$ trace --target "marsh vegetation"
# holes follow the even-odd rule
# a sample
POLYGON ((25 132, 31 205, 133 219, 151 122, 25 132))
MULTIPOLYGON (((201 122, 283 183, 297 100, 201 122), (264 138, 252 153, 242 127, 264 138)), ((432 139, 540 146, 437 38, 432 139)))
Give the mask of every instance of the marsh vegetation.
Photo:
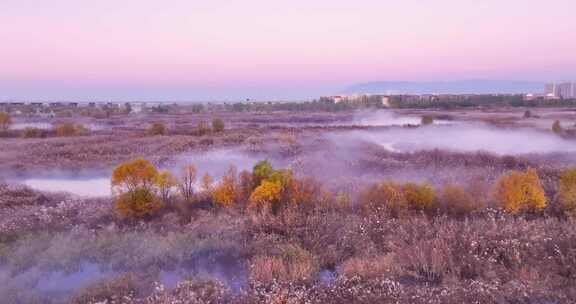
POLYGON ((575 113, 566 109, 529 109, 501 109, 489 110, 408 110, 367 112, 210 112, 178 110, 137 115, 117 114, 87 122, 84 117, 67 117, 68 124, 60 130, 45 129, 43 136, 21 136, 25 130, 8 128, 0 141, 0 249, 0 293, 6 303, 571 303, 576 297, 576 139, 573 135, 575 113), (88 130, 79 124, 98 123, 106 128, 88 130), (555 130, 555 121, 563 121, 560 133, 555 130))

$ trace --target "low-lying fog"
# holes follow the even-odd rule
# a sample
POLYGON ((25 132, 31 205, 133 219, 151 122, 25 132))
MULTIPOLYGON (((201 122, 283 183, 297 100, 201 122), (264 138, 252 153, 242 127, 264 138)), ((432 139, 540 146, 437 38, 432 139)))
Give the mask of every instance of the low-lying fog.
POLYGON ((22 180, 19 182, 33 189, 48 192, 65 192, 84 197, 103 197, 111 195, 110 177, 104 177, 82 178, 81 179, 73 178, 52 178, 47 177, 43 178, 31 178, 22 180))
MULTIPOLYGON (((381 110, 377 111, 369 112, 361 111, 356 113, 352 122, 351 125, 370 126, 402 126, 411 125, 416 126, 421 124, 422 118, 421 116, 411 115, 403 115, 386 110, 381 110)), ((432 124, 455 124, 456 122, 445 120, 435 119, 432 124)))
POLYGON ((350 138, 356 139, 361 138, 381 145, 386 148, 395 152, 408 152, 437 149, 450 151, 471 152, 481 151, 504 155, 538 154, 562 152, 576 152, 576 142, 565 139, 551 132, 538 131, 529 129, 505 129, 487 126, 480 124, 459 124, 458 126, 436 125, 414 128, 397 128, 373 131, 353 131, 345 133, 333 134, 332 138, 337 141, 346 140, 350 138))

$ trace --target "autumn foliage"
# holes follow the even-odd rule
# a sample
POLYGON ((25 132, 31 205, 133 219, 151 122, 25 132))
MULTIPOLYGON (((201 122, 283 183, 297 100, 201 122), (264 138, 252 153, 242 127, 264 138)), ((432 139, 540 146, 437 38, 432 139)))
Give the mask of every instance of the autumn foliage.
POLYGON ((417 210, 428 211, 433 210, 436 206, 436 193, 432 186, 426 183, 419 184, 417 183, 407 183, 403 184, 387 181, 378 184, 372 185, 361 193, 359 199, 362 212, 366 215, 383 211, 389 211, 394 215, 398 215, 404 211, 411 210, 417 210))
POLYGON ((571 168, 564 170, 561 175, 559 180, 558 195, 558 200, 560 204, 563 211, 572 216, 576 216, 576 168, 571 168))
POLYGON ((499 179, 496 185, 495 197, 497 202, 507 211, 514 214, 529 211, 538 211, 544 209, 547 204, 547 199, 536 170, 530 168, 523 172, 514 170, 503 176, 499 179))
POLYGON ((147 132, 150 135, 165 135, 167 132, 166 126, 162 123, 158 122, 152 124, 148 127, 147 132))
POLYGON ((2 132, 6 132, 9 128, 12 122, 11 118, 9 114, 5 112, 0 112, 0 131, 2 132))
POLYGON ((123 217, 141 217, 151 215, 162 207, 162 202, 156 197, 156 185, 159 173, 155 166, 143 158, 132 160, 121 164, 114 169, 112 176, 112 189, 116 196, 116 209, 123 217))
POLYGON ((63 123, 55 127, 56 135, 58 136, 65 137, 78 136, 84 134, 87 130, 84 126, 80 124, 68 123, 63 123))

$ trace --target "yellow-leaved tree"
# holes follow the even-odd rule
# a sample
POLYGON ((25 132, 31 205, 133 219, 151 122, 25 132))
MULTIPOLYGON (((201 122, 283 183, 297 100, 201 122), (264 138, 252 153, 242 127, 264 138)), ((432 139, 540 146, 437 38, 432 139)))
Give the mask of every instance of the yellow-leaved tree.
POLYGON ((237 200, 237 175, 236 168, 232 166, 228 171, 222 178, 222 179, 211 192, 212 198, 217 205, 224 207, 231 207, 237 200))
POLYGON ((148 216, 162 208, 163 204, 155 193, 157 177, 159 173, 155 166, 148 161, 142 158, 138 158, 121 164, 114 169, 112 176, 111 186, 116 199, 116 209, 122 217, 133 218, 148 216))
POLYGON ((564 170, 561 175, 559 180, 558 195, 558 200, 561 206, 563 211, 572 216, 576 216, 576 167, 564 170))
POLYGON ((436 198, 436 194, 432 186, 426 183, 422 184, 410 183, 406 183, 403 188, 404 197, 408 206, 414 209, 421 210, 429 210, 435 207, 436 198))
POLYGON ((155 185, 156 185, 164 203, 167 203, 170 198, 172 191, 172 189, 178 185, 178 180, 174 177, 170 171, 165 170, 160 172, 156 175, 155 181, 155 185))
POLYGON ((530 168, 523 172, 515 170, 510 171, 499 179, 496 185, 495 198, 504 209, 509 212, 514 214, 529 211, 538 211, 544 209, 547 205, 547 199, 539 178, 535 169, 530 168))
POLYGON ((12 120, 10 116, 7 112, 0 112, 0 132, 6 132, 9 128, 12 122, 12 120))
POLYGON ((282 186, 280 182, 274 181, 265 180, 251 193, 250 199, 251 207, 261 208, 265 208, 274 207, 274 205, 279 203, 281 198, 282 192, 282 186))

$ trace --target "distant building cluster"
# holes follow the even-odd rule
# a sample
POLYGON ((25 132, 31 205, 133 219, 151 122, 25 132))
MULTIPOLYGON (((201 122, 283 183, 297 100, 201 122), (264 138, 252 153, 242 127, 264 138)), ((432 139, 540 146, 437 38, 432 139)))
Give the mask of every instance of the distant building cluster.
POLYGON ((570 99, 576 99, 576 82, 564 82, 560 83, 546 83, 544 90, 545 97, 549 98, 570 99))

